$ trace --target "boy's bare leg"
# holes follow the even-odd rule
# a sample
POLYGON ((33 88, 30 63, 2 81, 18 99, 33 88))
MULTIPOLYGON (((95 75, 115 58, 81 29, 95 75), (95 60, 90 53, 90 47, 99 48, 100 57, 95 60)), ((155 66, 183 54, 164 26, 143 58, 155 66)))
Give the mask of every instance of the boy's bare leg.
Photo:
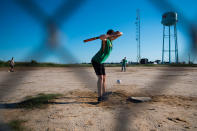
POLYGON ((103 87, 102 85, 103 89, 103 94, 102 94, 103 96, 106 92, 106 75, 103 75, 103 87))
POLYGON ((11 66, 9 69, 10 72, 14 72, 14 70, 11 66))
POLYGON ((103 83, 103 75, 98 75, 97 88, 98 86, 98 97, 101 97, 103 93, 102 89, 103 83))

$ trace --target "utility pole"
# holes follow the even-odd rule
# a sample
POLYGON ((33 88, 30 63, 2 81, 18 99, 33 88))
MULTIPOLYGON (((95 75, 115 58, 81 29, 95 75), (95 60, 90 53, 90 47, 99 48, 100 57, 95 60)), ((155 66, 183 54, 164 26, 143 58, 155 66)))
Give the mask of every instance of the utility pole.
POLYGON ((135 25, 136 23, 136 34, 137 48, 137 62, 140 63, 141 55, 141 51, 140 47, 141 49, 140 44, 140 11, 141 10, 137 9, 136 14, 136 20, 135 25))

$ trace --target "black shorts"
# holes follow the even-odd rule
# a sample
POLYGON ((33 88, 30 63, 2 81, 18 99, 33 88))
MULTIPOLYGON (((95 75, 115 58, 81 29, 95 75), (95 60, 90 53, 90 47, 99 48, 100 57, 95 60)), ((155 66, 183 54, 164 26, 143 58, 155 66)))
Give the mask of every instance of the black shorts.
POLYGON ((10 65, 10 68, 14 68, 14 65, 10 65))
POLYGON ((107 75, 105 73, 105 69, 104 64, 101 64, 94 61, 91 61, 95 71, 96 75, 107 75))

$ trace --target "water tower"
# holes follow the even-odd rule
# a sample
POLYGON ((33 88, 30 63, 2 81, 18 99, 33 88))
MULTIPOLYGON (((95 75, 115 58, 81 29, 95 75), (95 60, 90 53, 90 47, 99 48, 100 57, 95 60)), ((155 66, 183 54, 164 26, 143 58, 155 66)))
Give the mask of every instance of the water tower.
POLYGON ((171 53, 174 52, 175 54, 175 62, 178 63, 178 51, 177 36, 177 32, 176 23, 178 22, 177 13, 175 12, 167 12, 162 15, 162 19, 161 23, 163 24, 163 41, 162 56, 162 65, 164 62, 164 53, 167 52, 169 53, 169 65, 171 62, 171 53), (168 44, 169 49, 167 50, 165 50, 165 40, 168 40, 169 43, 168 44), (174 38, 174 50, 171 49, 171 39, 174 38), (174 28, 174 32, 172 31, 171 33, 171 27, 174 28))

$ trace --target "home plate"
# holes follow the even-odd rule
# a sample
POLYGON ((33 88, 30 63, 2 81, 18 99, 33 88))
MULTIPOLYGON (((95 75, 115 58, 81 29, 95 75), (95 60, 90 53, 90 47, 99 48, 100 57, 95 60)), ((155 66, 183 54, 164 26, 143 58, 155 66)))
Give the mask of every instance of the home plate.
POLYGON ((151 97, 129 97, 127 100, 135 103, 148 102, 152 100, 151 97))

